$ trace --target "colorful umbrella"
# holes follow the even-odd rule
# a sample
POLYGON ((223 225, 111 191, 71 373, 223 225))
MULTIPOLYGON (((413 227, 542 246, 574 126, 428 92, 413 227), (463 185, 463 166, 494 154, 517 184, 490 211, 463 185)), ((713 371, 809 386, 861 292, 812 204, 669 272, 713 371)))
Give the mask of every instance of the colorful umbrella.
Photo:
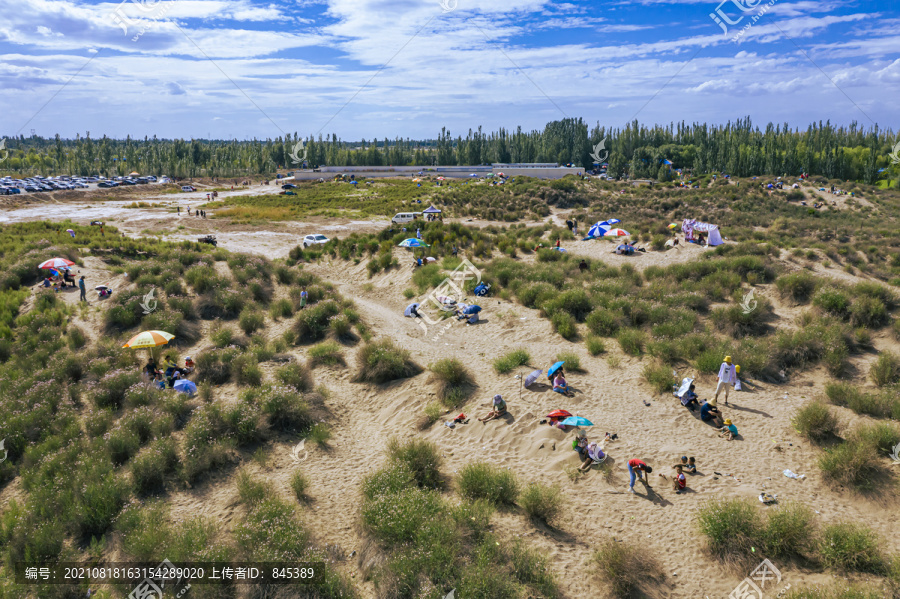
POLYGON ((40 264, 39 267, 41 269, 58 268, 65 268, 63 267, 74 265, 74 262, 68 260, 64 258, 56 257, 48 260, 40 264))
POLYGON ((668 226, 669 229, 675 229, 678 227, 678 223, 673 222, 672 224, 671 222, 668 226))
POLYGON ((412 248, 427 247, 431 247, 423 241, 419 239, 413 238, 409 238, 398 244, 398 247, 408 247, 412 248))
POLYGON ((628 236, 631 234, 626 231, 618 228, 616 229, 611 229, 604 234, 604 236, 628 236))
POLYGON ((548 369, 548 371, 547 375, 549 379, 551 377, 564 365, 565 361, 559 361, 555 363, 548 369))
POLYGON ((532 384, 542 375, 542 370, 538 369, 539 370, 535 370, 528 375, 526 377, 524 381, 524 387, 528 388, 532 384))
POLYGON ((140 332, 129 340, 123 347, 136 349, 141 348, 148 348, 155 347, 167 344, 170 340, 174 338, 174 335, 163 331, 156 330, 140 332))
POLYGON ((606 221, 595 223, 589 230, 588 233, 588 237, 599 237, 604 235, 611 227, 606 221))
POLYGON ((593 426, 593 423, 587 419, 583 417, 577 416, 571 416, 561 421, 561 424, 565 425, 578 426, 593 426))
POLYGON ((571 413, 563 409, 557 409, 546 415, 549 418, 566 418, 572 416, 571 413))

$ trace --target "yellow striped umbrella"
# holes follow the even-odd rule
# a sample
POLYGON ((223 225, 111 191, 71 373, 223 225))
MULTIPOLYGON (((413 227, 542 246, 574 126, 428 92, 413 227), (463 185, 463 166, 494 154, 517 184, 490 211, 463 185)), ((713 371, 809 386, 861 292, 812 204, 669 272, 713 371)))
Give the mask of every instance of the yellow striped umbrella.
POLYGON ((167 344, 170 340, 174 338, 174 335, 163 331, 156 330, 140 332, 129 340, 123 347, 126 348, 151 348, 167 344))

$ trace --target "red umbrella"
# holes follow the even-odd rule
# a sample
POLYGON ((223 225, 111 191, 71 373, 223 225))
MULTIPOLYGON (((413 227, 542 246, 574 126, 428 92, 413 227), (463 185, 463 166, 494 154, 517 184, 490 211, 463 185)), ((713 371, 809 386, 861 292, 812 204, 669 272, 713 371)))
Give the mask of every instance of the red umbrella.
POLYGON ((60 268, 68 266, 74 265, 74 262, 64 258, 56 257, 41 263, 38 267, 42 269, 56 268, 60 268))
POLYGON ((549 418, 567 418, 573 415, 567 411, 563 409, 558 409, 553 411, 546 416, 549 418))

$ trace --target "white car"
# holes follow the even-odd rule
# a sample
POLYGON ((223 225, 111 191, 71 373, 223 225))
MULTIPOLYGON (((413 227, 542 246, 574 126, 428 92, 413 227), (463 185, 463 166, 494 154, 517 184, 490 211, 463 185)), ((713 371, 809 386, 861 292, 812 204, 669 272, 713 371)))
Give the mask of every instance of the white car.
POLYGON ((311 235, 308 235, 303 238, 302 245, 305 249, 311 245, 320 244, 326 244, 329 240, 326 236, 319 234, 315 234, 311 235))

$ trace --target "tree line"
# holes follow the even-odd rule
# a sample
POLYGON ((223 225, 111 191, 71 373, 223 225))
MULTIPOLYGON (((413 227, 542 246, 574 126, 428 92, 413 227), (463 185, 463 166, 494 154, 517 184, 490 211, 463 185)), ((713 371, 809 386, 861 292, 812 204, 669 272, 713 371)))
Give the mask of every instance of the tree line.
POLYGON ((635 120, 623 127, 588 126, 581 118, 568 118, 548 123, 543 130, 501 129, 491 132, 470 129, 464 138, 443 128, 437 138, 426 140, 396 139, 345 141, 334 135, 302 138, 298 133, 257 141, 146 138, 142 139, 77 136, 73 139, 18 136, 6 141, 6 152, 0 149, 0 173, 17 174, 123 175, 132 172, 180 177, 236 177, 265 174, 280 169, 332 166, 419 166, 541 162, 567 164, 589 169, 598 161, 607 163, 610 176, 636 178, 670 178, 672 169, 689 169, 693 173, 722 172, 736 176, 809 174, 872 183, 883 177, 900 177, 900 165, 893 164, 890 155, 895 139, 893 131, 862 127, 855 122, 837 127, 829 122, 811 123, 805 130, 770 123, 763 129, 754 126, 749 117, 721 125, 674 123, 649 127, 635 120))

